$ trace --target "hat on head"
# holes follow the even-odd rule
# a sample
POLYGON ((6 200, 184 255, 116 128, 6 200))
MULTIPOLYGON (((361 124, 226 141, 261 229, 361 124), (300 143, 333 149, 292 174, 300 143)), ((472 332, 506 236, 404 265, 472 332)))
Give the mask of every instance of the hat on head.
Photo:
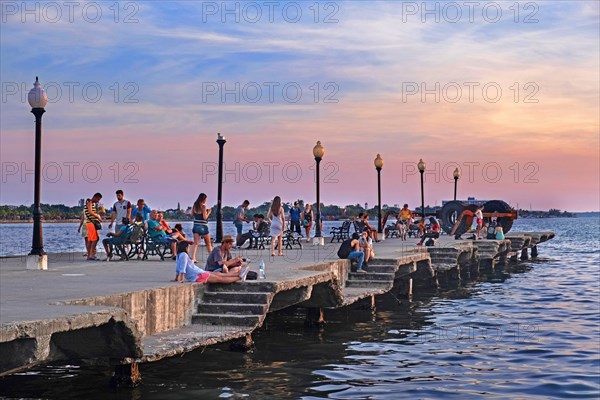
POLYGON ((233 243, 234 241, 233 237, 231 235, 227 235, 223 237, 222 242, 222 243, 231 242, 233 243))

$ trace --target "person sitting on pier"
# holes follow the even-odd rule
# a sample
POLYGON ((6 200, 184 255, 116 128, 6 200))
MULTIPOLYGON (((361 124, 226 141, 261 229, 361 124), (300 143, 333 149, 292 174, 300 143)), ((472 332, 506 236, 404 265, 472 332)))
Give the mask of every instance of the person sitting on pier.
POLYGON ((369 259, 374 257, 373 246, 373 240, 370 236, 371 231, 365 229, 361 234, 359 241, 359 245, 361 250, 364 254, 364 262, 367 263, 369 259))
MULTIPOLYGON (((103 239, 102 243, 104 247, 107 257, 104 261, 111 261, 113 256, 112 251, 112 246, 118 246, 122 245, 127 239, 131 232, 133 227, 130 223, 130 221, 127 217, 123 217, 118 231, 114 233, 109 231, 107 234, 107 238, 103 239)), ((126 259, 122 255, 121 259, 126 259)))
POLYGON ((185 241, 182 241, 177 244, 176 269, 175 281, 181 283, 186 282, 213 283, 233 283, 241 280, 245 280, 249 270, 249 266, 246 266, 239 271, 230 270, 226 272, 206 271, 196 266, 192 261, 188 253, 189 242, 185 241))
POLYGON ((258 248, 258 238, 262 236, 267 238, 270 234, 270 228, 268 222, 266 222, 263 214, 254 214, 253 218, 254 220, 253 225, 253 229, 241 235, 240 240, 237 241, 237 246, 240 247, 249 239, 249 246, 245 249, 258 248))
POLYGON ((378 234, 377 230, 378 229, 371 226, 368 221, 368 213, 364 212, 366 213, 363 213, 363 219, 364 227, 369 230, 370 234, 370 236, 374 238, 375 242, 379 242, 378 234))
MULTIPOLYGON (((177 230, 172 229, 169 225, 166 220, 163 219, 164 213, 161 211, 157 211, 156 217, 156 221, 160 223, 160 225, 165 229, 163 229, 165 233, 166 233, 168 238, 177 240, 178 241, 186 240, 184 235, 180 232, 177 230)), ((179 226, 181 227, 180 223, 179 226)))
POLYGON ((363 232, 366 228, 364 220, 364 213, 360 212, 356 218, 355 217, 353 221, 355 229, 355 232, 359 233, 359 234, 363 232))
POLYGON ((504 240, 505 238, 504 231, 503 233, 503 228, 499 223, 495 228, 494 232, 496 241, 497 240, 504 240))
POLYGON ((234 243, 233 236, 227 235, 222 238, 222 244, 213 248, 206 261, 206 270, 210 272, 223 272, 227 273, 230 269, 235 270, 242 265, 243 259, 240 257, 233 258, 230 252, 234 243))
POLYGON ((483 229, 485 230, 486 234, 486 239, 490 240, 491 239, 495 239, 495 234, 496 222, 493 220, 488 223, 485 223, 483 229))
POLYGON ((369 267, 364 261, 365 254, 360 250, 359 234, 355 231, 352 235, 352 237, 343 241, 337 253, 339 258, 343 259, 356 260, 357 262, 357 272, 362 273, 367 273, 362 267, 369 267))
POLYGON ((152 239, 159 243, 164 244, 168 244, 171 248, 172 254, 175 254, 176 250, 176 244, 178 240, 171 235, 167 235, 165 227, 161 224, 159 219, 157 210, 151 210, 150 217, 147 223, 148 225, 148 233, 152 239))
MULTIPOLYGON (((423 234, 421 238, 420 242, 417 243, 417 246, 422 246, 424 241, 428 238, 432 240, 427 242, 432 244, 433 246, 433 240, 431 239, 438 239, 440 235, 441 228, 439 223, 434 216, 429 218, 430 225, 429 229, 430 231, 423 234)), ((425 244, 428 245, 430 244, 425 244)))

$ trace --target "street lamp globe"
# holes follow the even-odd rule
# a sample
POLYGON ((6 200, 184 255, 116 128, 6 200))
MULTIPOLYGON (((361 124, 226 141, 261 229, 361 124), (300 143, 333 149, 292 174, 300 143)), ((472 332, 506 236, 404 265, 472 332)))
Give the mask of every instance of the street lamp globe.
POLYGON ((461 173, 458 167, 454 170, 453 177, 454 175, 454 179, 459 179, 461 175, 461 173))
POLYGON ((421 173, 423 173, 425 171, 426 167, 426 165, 425 163, 421 158, 418 164, 418 168, 421 173))
POLYGON ((384 160, 381 157, 378 153, 374 161, 375 168, 380 170, 381 169, 382 169, 384 164, 384 160))
POLYGON ((324 155, 325 150, 320 141, 317 141, 317 142, 313 149, 313 154, 316 160, 317 159, 322 159, 324 155))
POLYGON ((34 87, 29 91, 28 96, 28 102, 32 108, 39 108, 43 109, 46 106, 48 99, 47 95, 45 91, 41 86, 39 82, 38 77, 36 77, 36 81, 34 83, 34 87))

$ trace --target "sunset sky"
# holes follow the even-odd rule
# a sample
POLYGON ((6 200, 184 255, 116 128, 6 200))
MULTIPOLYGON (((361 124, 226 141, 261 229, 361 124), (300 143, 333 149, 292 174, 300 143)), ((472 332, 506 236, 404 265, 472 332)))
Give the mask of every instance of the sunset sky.
POLYGON ((600 10, 598 1, 524 1, 466 2, 347 1, 327 2, 217 2, 169 1, 77 2, 71 9, 62 2, 1 2, 0 67, 2 87, 0 153, 2 166, 1 205, 33 203, 34 121, 26 97, 37 75, 50 96, 43 119, 43 203, 76 204, 80 198, 102 191, 105 205, 113 203, 115 189, 123 189, 130 201, 142 197, 155 209, 190 205, 201 191, 209 194, 208 204, 216 203, 217 131, 226 136, 224 205, 236 205, 246 198, 256 205, 279 195, 286 201, 315 201, 313 146, 319 139, 325 148, 322 170, 321 201, 327 204, 377 203, 377 180, 373 161, 378 152, 386 160, 382 173, 382 203, 419 205, 421 184, 415 166, 421 157, 426 163, 425 204, 434 205, 453 197, 453 168, 461 167, 458 198, 501 199, 518 208, 598 211, 600 187, 600 10))

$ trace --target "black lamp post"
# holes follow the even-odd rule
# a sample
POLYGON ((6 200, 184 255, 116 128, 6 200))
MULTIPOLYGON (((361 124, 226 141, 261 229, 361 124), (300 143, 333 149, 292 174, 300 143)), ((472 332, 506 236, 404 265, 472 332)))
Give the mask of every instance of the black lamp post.
POLYGON ((217 142, 219 146, 218 176, 218 183, 217 204, 216 227, 216 236, 215 241, 221 244, 223 236, 222 215, 222 194, 223 172, 223 151, 226 140, 219 132, 217 142))
POLYGON ((421 203, 422 217, 423 221, 425 219, 424 200, 424 179, 423 177, 426 166, 422 159, 421 158, 418 164, 418 168, 420 173, 421 183, 421 203))
POLYGON ((42 124, 42 116, 45 111, 44 108, 48 100, 47 95, 36 77, 36 80, 33 87, 28 94, 28 102, 32 108, 31 112, 35 115, 35 172, 34 195, 33 220, 33 228, 32 249, 29 255, 36 256, 34 262, 36 265, 31 267, 28 262, 28 268, 32 267, 36 269, 47 269, 47 263, 43 246, 42 223, 42 215, 40 199, 41 185, 41 146, 42 124))
POLYGON ((457 196, 457 182, 460 177, 461 173, 457 166, 457 168, 454 171, 453 175, 454 177, 454 199, 456 202, 457 196))
POLYGON ((315 233, 315 244, 323 245, 324 241, 322 237, 321 226, 321 220, 320 197, 320 163, 324 155, 325 150, 320 141, 317 142, 313 149, 313 155, 315 159, 316 163, 316 193, 317 209, 315 233))
POLYGON ((381 202, 381 182, 380 175, 382 168, 384 164, 384 161, 378 153, 374 161, 374 164, 377 171, 378 185, 378 233, 381 234, 383 229, 382 225, 381 202))

